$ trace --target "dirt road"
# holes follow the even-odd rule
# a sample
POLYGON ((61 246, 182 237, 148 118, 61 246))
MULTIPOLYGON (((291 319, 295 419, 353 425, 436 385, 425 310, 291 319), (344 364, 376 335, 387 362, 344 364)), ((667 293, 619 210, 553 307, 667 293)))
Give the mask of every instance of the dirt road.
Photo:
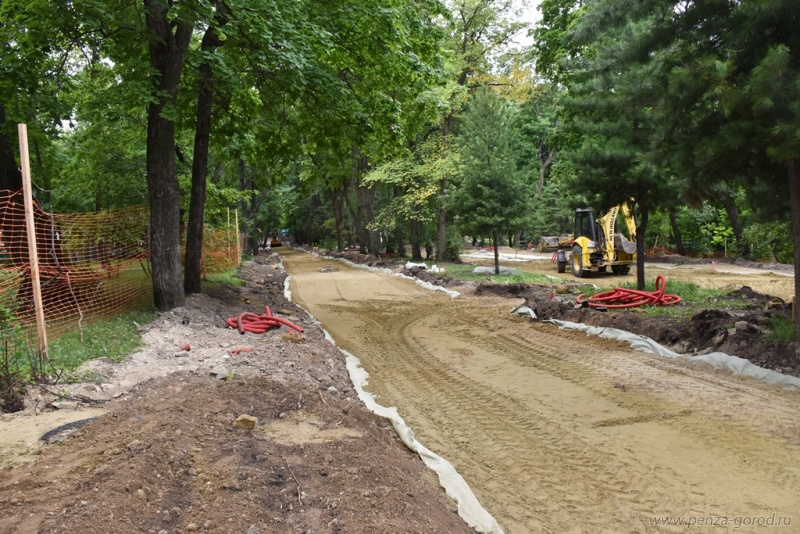
POLYGON ((411 281, 316 258, 301 252, 287 251, 280 254, 291 277, 293 298, 317 317, 341 347, 358 356, 371 376, 367 388, 383 406, 396 406, 422 443, 450 461, 466 479, 483 505, 509 533, 546 532, 637 532, 684 531, 687 527, 656 525, 662 516, 676 516, 668 521, 727 522, 731 532, 763 531, 764 525, 795 514, 793 523, 773 531, 800 533, 800 392, 776 389, 758 382, 633 351, 613 341, 587 337, 509 316, 513 301, 464 295, 454 299, 419 287, 411 281), (319 272, 323 264, 337 268, 331 272, 319 272))

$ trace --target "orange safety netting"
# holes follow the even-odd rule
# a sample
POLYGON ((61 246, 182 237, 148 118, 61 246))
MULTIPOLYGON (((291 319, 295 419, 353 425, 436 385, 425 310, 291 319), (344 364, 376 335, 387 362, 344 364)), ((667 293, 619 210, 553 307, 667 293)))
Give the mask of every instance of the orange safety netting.
MULTIPOLYGON (((48 337, 53 338, 101 319, 115 316, 134 307, 152 302, 152 284, 149 261, 149 207, 141 206, 87 213, 53 214, 46 212, 34 201, 34 217, 41 292, 48 337)), ((0 315, 27 329, 36 328, 32 276, 22 191, 0 191, 0 315)), ((204 273, 220 272, 238 266, 239 256, 235 230, 206 230, 207 239, 204 245, 204 273)))

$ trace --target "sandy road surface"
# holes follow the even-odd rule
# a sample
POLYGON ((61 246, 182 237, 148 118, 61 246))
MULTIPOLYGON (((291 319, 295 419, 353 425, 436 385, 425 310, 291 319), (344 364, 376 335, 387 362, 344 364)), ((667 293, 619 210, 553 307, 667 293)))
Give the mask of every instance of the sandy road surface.
POLYGON ((653 525, 657 516, 714 517, 718 525, 727 520, 729 528, 712 532, 764 532, 764 527, 747 526, 754 516, 782 517, 794 515, 792 526, 769 529, 773 532, 800 532, 800 392, 780 390, 749 380, 632 351, 615 342, 562 331, 509 316, 512 301, 463 295, 455 299, 423 289, 406 280, 322 260, 301 252, 287 251, 281 255, 292 280, 293 298, 319 319, 341 347, 357 355, 370 375, 369 389, 383 405, 396 406, 422 443, 453 463, 486 508, 509 533, 546 532, 684 532, 686 527, 653 525), (318 272, 327 263, 339 269, 332 272, 318 272))

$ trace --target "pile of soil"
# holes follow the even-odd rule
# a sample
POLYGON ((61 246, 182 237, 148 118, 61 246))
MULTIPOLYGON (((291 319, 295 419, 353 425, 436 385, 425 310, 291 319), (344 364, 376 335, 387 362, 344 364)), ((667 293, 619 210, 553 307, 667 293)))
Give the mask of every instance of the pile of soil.
POLYGON ((576 307, 574 295, 565 297, 559 295, 551 300, 549 290, 545 288, 532 288, 522 296, 526 299, 526 305, 535 310, 540 319, 556 319, 582 323, 594 326, 611 327, 648 337, 678 353, 693 355, 720 352, 744 358, 759 366, 793 376, 800 376, 800 346, 796 343, 780 343, 771 341, 768 332, 774 314, 791 314, 787 304, 773 306, 773 297, 756 293, 747 286, 727 294, 726 299, 743 300, 743 306, 733 309, 723 308, 702 310, 687 319, 661 316, 657 317, 642 315, 640 311, 628 310, 599 311, 592 308, 576 307))
POLYGON ((389 422, 367 411, 353 390, 342 353, 333 346, 305 312, 284 298, 285 275, 274 255, 264 253, 240 268, 244 287, 219 286, 189 298, 186 305, 161 315, 155 322, 141 327, 147 347, 121 365, 94 360, 83 370, 97 378, 96 382, 59 386, 59 396, 31 389, 27 412, 0 416, 0 431, 5 434, 27 421, 44 421, 55 405, 72 413, 88 403, 107 412, 84 424, 74 423, 47 433, 48 445, 33 445, 38 457, 32 463, 10 468, 22 458, 0 457, 6 467, 0 482, 0 532, 35 532, 128 533, 237 532, 251 534, 273 532, 387 533, 392 532, 473 532, 455 512, 456 507, 421 460, 401 443, 389 422), (304 328, 303 336, 289 336, 285 327, 260 334, 240 334, 225 323, 245 311, 264 314, 265 307, 304 328))
POLYGON ((791 307, 772 296, 760 294, 745 286, 726 295, 724 300, 739 300, 742 304, 734 309, 724 308, 701 310, 687 319, 664 316, 644 316, 640 309, 620 309, 601 311, 576 305, 577 289, 565 295, 554 294, 551 286, 518 283, 504 284, 481 282, 476 288, 476 294, 487 294, 525 299, 525 305, 533 309, 540 320, 553 319, 575 322, 601 327, 611 327, 651 338, 666 347, 681 354, 698 355, 713 352, 721 352, 746 359, 759 366, 786 374, 800 377, 800 344, 773 342, 769 336, 769 328, 774 314, 791 315, 791 307))

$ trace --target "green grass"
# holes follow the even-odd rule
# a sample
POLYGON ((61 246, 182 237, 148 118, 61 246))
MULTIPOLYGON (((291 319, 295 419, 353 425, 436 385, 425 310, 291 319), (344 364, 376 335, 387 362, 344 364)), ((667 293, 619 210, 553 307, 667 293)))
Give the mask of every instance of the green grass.
MULTIPOLYGON (((445 264, 446 274, 456 279, 471 281, 482 281, 488 278, 493 282, 498 283, 552 283, 553 279, 547 276, 539 274, 520 272, 508 275, 482 274, 477 274, 473 272, 475 265, 465 264, 445 264)), ((424 262, 430 266, 435 262, 424 262)))
POLYGON ((83 342, 80 332, 74 332, 63 336, 49 343, 49 357, 55 369, 68 371, 76 368, 86 361, 98 358, 104 357, 116 362, 122 361, 126 355, 130 354, 143 345, 142 340, 135 323, 141 324, 151 322, 157 316, 152 311, 132 310, 120 316, 93 324, 83 328, 83 342))
MULTIPOLYGON (((730 298, 725 297, 730 291, 717 289, 702 288, 692 282, 674 281, 667 281, 665 293, 681 296, 682 301, 676 305, 668 306, 643 306, 639 308, 640 312, 647 316, 663 316, 680 318, 689 317, 704 309, 717 308, 739 309, 747 306, 748 302, 744 299, 730 298)), ((590 295, 611 290, 617 287, 636 289, 636 282, 625 282, 618 285, 613 285, 594 290, 587 287, 586 293, 590 295)), ((652 292, 656 290, 655 279, 645 283, 645 291, 652 292)))
POLYGON ((777 314, 772 315, 769 330, 766 336, 766 340, 768 344, 787 343, 797 341, 795 326, 791 319, 784 315, 775 313, 777 314))
POLYGON ((217 285, 225 284, 235 286, 242 286, 246 283, 237 276, 237 269, 231 269, 221 273, 208 274, 203 282, 206 284, 217 285))

